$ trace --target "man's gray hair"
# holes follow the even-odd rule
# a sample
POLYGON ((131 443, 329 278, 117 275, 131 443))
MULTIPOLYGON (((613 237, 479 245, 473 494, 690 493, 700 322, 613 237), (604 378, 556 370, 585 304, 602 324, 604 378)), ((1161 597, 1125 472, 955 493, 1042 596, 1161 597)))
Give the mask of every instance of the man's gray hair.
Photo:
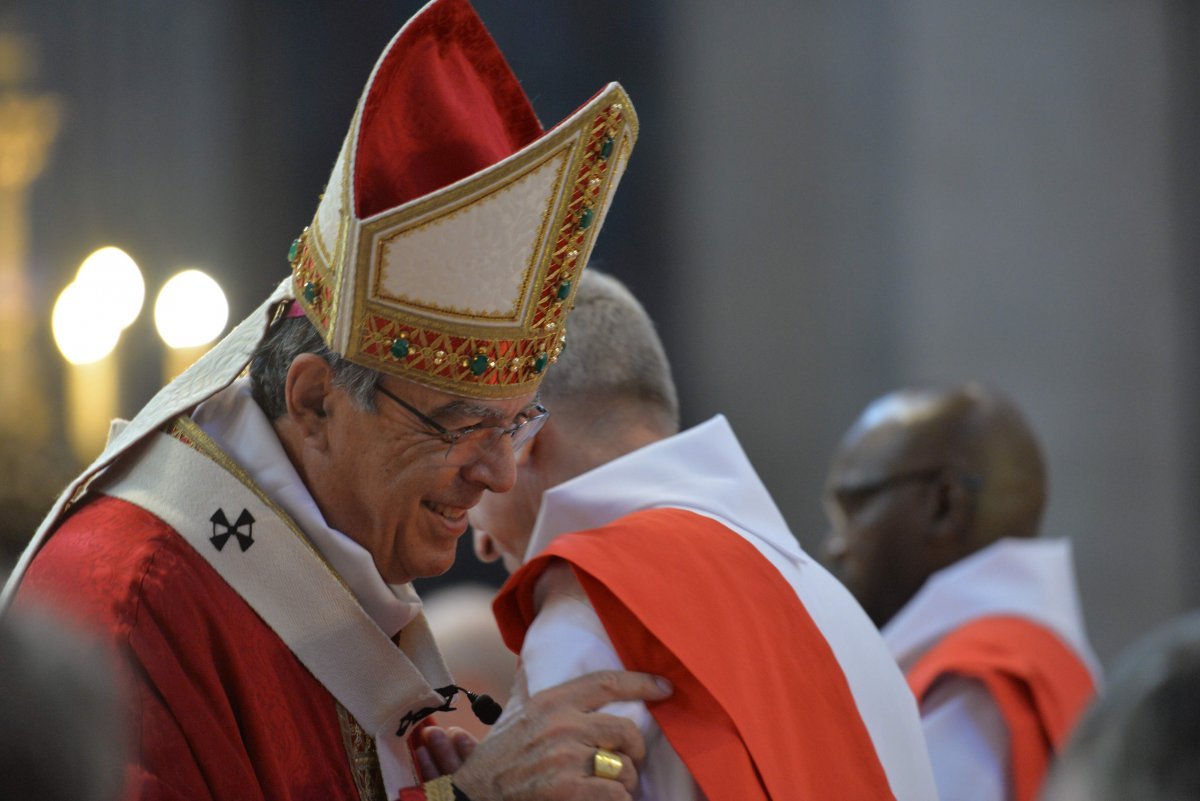
POLYGON ((287 317, 276 322, 256 351, 251 361, 250 374, 252 395, 269 419, 276 420, 287 412, 285 392, 287 374, 294 359, 301 354, 310 353, 320 356, 332 367, 334 378, 333 383, 347 392, 360 409, 375 411, 375 389, 381 376, 380 372, 350 362, 330 349, 306 317, 287 317))
POLYGON ((541 395, 549 404, 561 400, 594 414, 600 413, 616 401, 630 401, 657 414, 671 434, 679 429, 679 407, 677 393, 666 354, 652 321, 642 306, 623 284, 614 277, 590 267, 584 273, 567 324, 566 347, 554 366, 549 369, 541 385, 541 395))

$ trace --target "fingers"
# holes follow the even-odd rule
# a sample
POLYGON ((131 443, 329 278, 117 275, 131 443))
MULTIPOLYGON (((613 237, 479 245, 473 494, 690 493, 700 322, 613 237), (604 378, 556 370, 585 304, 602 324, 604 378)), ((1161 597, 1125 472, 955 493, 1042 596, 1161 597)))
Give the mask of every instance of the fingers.
POLYGON ((581 711, 593 711, 613 701, 631 700, 657 701, 671 696, 672 688, 667 680, 650 674, 628 671, 598 671, 571 680, 538 693, 534 698, 540 698, 552 705, 565 705, 581 711))
POLYGON ((438 778, 439 774, 436 765, 433 761, 426 747, 422 745, 417 747, 414 752, 415 757, 421 781, 429 781, 438 778))
POLYGON ((465 761, 474 751, 478 743, 475 737, 467 731, 458 727, 449 727, 448 733, 457 753, 460 761, 465 761))
POLYGON ((435 726, 430 726, 422 730, 423 745, 418 748, 418 763, 423 775, 432 778, 456 772, 475 749, 475 739, 467 731, 456 727, 445 729, 435 726))
POLYGON ((639 776, 635 764, 645 756, 645 742, 636 722, 625 717, 593 711, 613 701, 660 700, 671 694, 670 683, 649 674, 620 671, 599 671, 537 693, 497 726, 468 755, 448 742, 452 734, 428 730, 426 745, 431 761, 440 766, 452 764, 444 746, 465 764, 455 772, 455 783, 469 796, 484 801, 496 799, 527 801, 572 801, 584 798, 599 801, 628 801, 636 790, 639 776), (595 757, 598 748, 613 752, 621 767, 597 776, 595 757))
POLYGON ((590 713, 579 722, 582 742, 626 755, 636 762, 643 760, 645 755, 645 744, 643 736, 636 723, 628 718, 601 713, 590 713))

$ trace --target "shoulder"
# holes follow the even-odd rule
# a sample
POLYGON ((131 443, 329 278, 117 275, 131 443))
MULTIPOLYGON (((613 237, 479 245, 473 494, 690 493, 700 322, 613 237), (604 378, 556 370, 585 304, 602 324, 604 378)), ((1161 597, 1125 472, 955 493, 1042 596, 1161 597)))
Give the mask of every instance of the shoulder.
POLYGON ((644 559, 656 553, 674 552, 677 556, 691 554, 702 554, 729 548, 739 549, 747 546, 742 537, 721 521, 689 509, 670 507, 659 507, 632 512, 601 526, 560 535, 547 547, 546 552, 560 556, 611 553, 617 549, 644 559), (704 546, 701 550, 693 547, 702 542, 704 546))
POLYGON ((87 627, 132 627, 143 604, 160 602, 168 593, 174 598, 187 594, 189 586, 210 581, 212 570, 171 527, 139 506, 115 498, 100 496, 85 500, 54 532, 30 565, 19 591, 19 602, 49 605, 87 627))
POLYGON ((936 686, 953 676, 981 681, 994 696, 999 692, 1012 700, 1024 698, 1036 706, 1043 698, 1057 697, 1056 707, 1073 710, 1082 706, 1091 695, 1094 685, 1084 661, 1053 631, 1037 622, 1016 616, 998 615, 975 619, 951 631, 920 657, 908 672, 908 682, 919 699, 927 699, 936 686), (1019 692, 1010 687, 1024 687, 1019 692))

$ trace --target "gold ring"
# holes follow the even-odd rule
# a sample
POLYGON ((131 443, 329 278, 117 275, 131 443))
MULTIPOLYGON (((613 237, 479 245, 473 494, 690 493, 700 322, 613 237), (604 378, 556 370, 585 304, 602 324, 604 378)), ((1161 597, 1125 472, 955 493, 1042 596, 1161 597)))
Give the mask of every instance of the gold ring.
POLYGON ((596 777, 614 780, 618 778, 623 768, 623 761, 618 755, 611 751, 598 747, 593 757, 593 772, 596 777))

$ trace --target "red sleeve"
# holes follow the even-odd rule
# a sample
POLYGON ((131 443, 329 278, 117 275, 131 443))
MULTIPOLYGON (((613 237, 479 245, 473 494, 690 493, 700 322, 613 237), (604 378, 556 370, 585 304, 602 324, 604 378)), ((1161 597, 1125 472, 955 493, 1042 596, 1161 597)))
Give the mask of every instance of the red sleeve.
POLYGON ((247 801, 295 797, 352 798, 357 794, 335 701, 255 613, 176 532, 145 511, 117 499, 101 498, 79 509, 47 542, 22 583, 17 603, 46 601, 108 640, 125 662, 131 741, 126 772, 130 797, 152 801, 236 799, 247 801))

